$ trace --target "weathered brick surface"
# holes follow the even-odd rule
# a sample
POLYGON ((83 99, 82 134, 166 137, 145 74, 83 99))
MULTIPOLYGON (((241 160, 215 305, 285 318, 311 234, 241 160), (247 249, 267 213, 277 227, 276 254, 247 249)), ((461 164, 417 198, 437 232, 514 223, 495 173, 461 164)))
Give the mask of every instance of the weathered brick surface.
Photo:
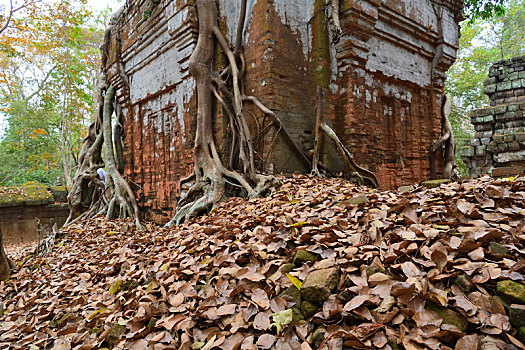
POLYGON ((490 105, 494 106, 525 101, 525 56, 521 56, 506 60, 495 62, 491 67, 489 71, 489 78, 484 81, 484 91, 489 97, 491 101, 490 105))
POLYGON ((60 227, 64 224, 69 214, 69 208, 67 203, 53 203, 55 204, 35 205, 20 205, 0 208, 0 228, 3 234, 2 237, 3 244, 20 243, 34 241, 38 240, 38 229, 40 228, 42 234, 46 235, 52 232, 52 229, 55 224, 60 227))
MULTIPOLYGON (((334 36, 326 22, 331 20, 331 10, 325 9, 325 0, 265 0, 250 3, 245 35, 245 53, 247 65, 246 93, 257 96, 276 113, 299 144, 308 150, 312 148, 315 111, 315 92, 318 85, 324 88, 325 116, 357 161, 376 173, 382 188, 393 188, 429 178, 429 147, 440 134, 440 101, 442 97, 444 72, 454 62, 458 41, 458 30, 455 15, 462 5, 462 1, 445 1, 443 7, 443 22, 438 21, 432 6, 438 3, 407 0, 341 0, 341 19, 343 34, 338 44, 328 45, 334 36), (443 45, 437 34, 443 31, 443 45)), ((179 193, 178 180, 192 170, 192 144, 196 110, 193 79, 188 74, 187 63, 196 42, 195 17, 191 1, 162 0, 148 20, 140 20, 150 1, 130 1, 120 20, 121 54, 113 54, 108 66, 112 82, 119 88, 118 97, 124 107, 126 141, 125 175, 134 185, 147 218, 163 223, 171 216, 179 193), (119 67, 129 81, 129 89, 123 82, 119 67)), ((272 131, 258 143, 257 149, 266 161, 258 161, 265 171, 288 173, 307 170, 279 137, 273 143, 272 131)), ((220 0, 220 27, 230 40, 234 37, 238 8, 237 1, 220 0)), ((323 146, 323 161, 336 168, 341 166, 332 145, 326 142, 323 146)), ((219 115, 216 125, 219 142, 226 136, 227 130, 219 115)), ((263 116, 251 106, 246 107, 263 122, 263 116)), ((117 40, 113 38, 112 47, 117 47, 117 40)))

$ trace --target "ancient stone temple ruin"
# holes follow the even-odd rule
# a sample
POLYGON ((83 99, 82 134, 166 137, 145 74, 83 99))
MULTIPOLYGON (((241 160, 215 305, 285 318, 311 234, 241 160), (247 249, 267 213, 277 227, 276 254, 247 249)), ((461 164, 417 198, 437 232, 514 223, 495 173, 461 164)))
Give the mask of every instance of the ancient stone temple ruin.
POLYGON ((473 111, 471 115, 471 121, 476 131, 473 139, 461 151, 462 157, 469 170, 471 176, 490 173, 495 176, 515 175, 523 172, 525 168, 525 55, 508 60, 496 62, 490 69, 489 78, 484 81, 484 93, 488 95, 491 101, 490 106, 473 111))
MULTIPOLYGON (((326 0, 250 0, 248 4, 248 18, 244 30, 244 41, 247 70, 246 89, 276 113, 297 143, 308 151, 313 147, 317 86, 324 87, 324 117, 331 125, 357 162, 375 173, 381 188, 392 188, 430 178, 430 148, 441 132, 440 110, 445 72, 455 59, 458 42, 458 26, 463 5, 462 0, 343 0, 339 1, 342 32, 339 41, 334 38, 332 7, 326 0)), ((193 1, 169 0, 128 0, 112 33, 110 55, 107 65, 111 83, 117 88, 117 98, 124 110, 125 154, 125 176, 133 186, 146 218, 165 223, 170 218, 180 192, 177 181, 192 170, 196 106, 195 83, 188 70, 188 60, 196 44, 196 17, 193 1)), ((268 135, 256 139, 261 171, 277 173, 308 172, 309 170, 291 150, 288 144, 273 130, 268 135)), ((234 38, 240 5, 234 0, 218 0, 221 28, 231 42, 234 38)), ((336 168, 341 167, 329 140, 324 141, 322 162, 336 168)), ((260 112, 253 110, 253 126, 256 136, 258 129, 268 129, 269 123, 260 112)), ((215 121, 218 143, 229 132, 226 117, 215 121)))

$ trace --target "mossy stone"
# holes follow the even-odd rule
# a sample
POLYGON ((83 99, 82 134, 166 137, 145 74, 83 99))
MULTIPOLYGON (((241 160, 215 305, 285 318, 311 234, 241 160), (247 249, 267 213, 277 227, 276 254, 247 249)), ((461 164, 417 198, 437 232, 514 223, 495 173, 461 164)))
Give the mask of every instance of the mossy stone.
POLYGON ((345 200, 339 203, 340 206, 348 207, 351 206, 355 206, 363 204, 368 202, 369 200, 367 195, 361 194, 356 196, 345 200))
POLYGON ((452 181, 449 179, 439 179, 435 180, 423 181, 421 185, 426 188, 436 188, 441 186, 441 185, 450 183, 452 181))
POLYGON ((397 341, 393 339, 389 339, 387 340, 388 346, 389 344, 392 349, 393 350, 398 350, 399 348, 397 341))
POLYGON ((509 309, 510 305, 505 299, 500 297, 501 296, 492 296, 492 300, 493 299, 498 302, 507 310, 509 309))
POLYGON ((301 311, 305 318, 307 319, 311 317, 316 313, 319 308, 319 306, 307 301, 303 301, 301 304, 301 311))
POLYGON ((509 280, 504 280, 506 281, 501 281, 497 283, 497 294, 510 301, 517 303, 525 304, 525 285, 509 280))
POLYGON ((326 333, 326 329, 322 326, 319 326, 319 327, 315 329, 312 335, 312 341, 315 348, 319 348, 319 347, 324 340, 325 338, 326 333))
POLYGON ((366 273, 368 278, 373 275, 377 273, 380 273, 387 274, 386 270, 384 268, 378 267, 369 267, 366 269, 366 273))
POLYGON ((509 250, 500 244, 495 242, 491 242, 489 246, 489 250, 490 254, 491 255, 495 257, 503 257, 508 255, 509 251, 509 250))
POLYGON ((339 280, 339 274, 337 268, 331 268, 327 269, 321 269, 312 272, 308 275, 301 288, 301 295, 304 300, 313 303, 322 304, 326 300, 327 300, 333 289, 336 287, 339 280))
POLYGON ((305 319, 301 311, 298 307, 293 307, 292 310, 292 321, 290 324, 290 326, 294 326, 295 325, 299 322, 305 319))
POLYGON ((521 342, 525 342, 525 327, 520 327, 519 329, 518 327, 517 337, 521 342))
POLYGON ((138 282, 134 280, 129 280, 125 282, 121 285, 121 290, 133 290, 140 286, 139 282, 138 282))
POLYGON ((295 265, 291 263, 288 263, 281 266, 281 272, 283 273, 287 273, 294 269, 295 267, 295 265))
POLYGON ((111 348, 115 346, 121 337, 121 335, 125 332, 126 328, 125 326, 119 324, 115 324, 111 329, 106 338, 106 342, 109 347, 111 348))
POLYGON ((297 251, 293 259, 293 261, 294 265, 299 267, 304 263, 315 260, 317 256, 314 254, 305 250, 300 250, 298 251, 297 251))
POLYGON ((66 186, 50 186, 49 189, 53 197, 55 202, 66 203, 67 203, 67 200, 68 190, 66 186))
POLYGON ((156 324, 158 321, 158 319, 154 317, 152 317, 148 322, 147 327, 150 328, 154 328, 156 324))
POLYGON ((70 313, 68 313, 60 318, 58 315, 53 318, 49 325, 49 328, 54 329, 59 329, 63 327, 66 323, 70 315, 70 313))
POLYGON ((301 293, 298 288, 292 285, 284 290, 285 291, 281 292, 279 296, 283 297, 284 296, 288 296, 292 297, 297 305, 300 305, 301 301, 301 293))
POLYGON ((516 327, 516 328, 525 327, 525 305, 513 304, 509 306, 509 319, 512 325, 516 327))
POLYGON ((38 186, 24 186, 20 187, 0 187, 0 207, 12 207, 26 205, 45 205, 54 203, 54 199, 51 193, 47 189, 46 187, 38 186))
POLYGON ((410 192, 414 190, 416 188, 412 185, 403 185, 405 186, 401 186, 398 188, 398 192, 402 193, 405 192, 410 192))
POLYGON ((473 284, 470 278, 465 274, 460 274, 462 275, 457 276, 454 282, 465 292, 468 292, 472 290, 473 284))
POLYGON ((436 312, 443 320, 443 324, 447 324, 452 325, 458 328, 461 332, 465 332, 469 321, 457 312, 447 308, 439 306, 428 301, 426 305, 424 310, 436 312))
POLYGON ((343 290, 337 294, 337 298, 342 304, 346 304, 349 301, 354 297, 354 294, 349 291, 347 291, 343 290))

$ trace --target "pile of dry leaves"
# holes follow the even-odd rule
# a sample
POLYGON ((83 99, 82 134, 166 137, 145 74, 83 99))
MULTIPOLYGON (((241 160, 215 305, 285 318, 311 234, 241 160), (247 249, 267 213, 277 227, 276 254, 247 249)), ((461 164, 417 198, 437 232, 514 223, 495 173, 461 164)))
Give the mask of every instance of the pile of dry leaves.
POLYGON ((432 189, 417 188, 410 192, 379 192, 334 179, 322 179, 303 176, 285 180, 281 189, 268 198, 249 200, 233 199, 225 203, 211 215, 171 229, 149 226, 149 232, 136 232, 128 221, 108 222, 100 220, 64 229, 65 237, 57 240, 54 250, 46 258, 30 257, 18 262, 19 268, 10 281, 0 283, 0 349, 89 349, 102 348, 125 349, 337 349, 348 348, 399 349, 506 349, 523 348, 525 317, 524 252, 525 202, 525 178, 496 180, 485 178, 446 185, 432 189))

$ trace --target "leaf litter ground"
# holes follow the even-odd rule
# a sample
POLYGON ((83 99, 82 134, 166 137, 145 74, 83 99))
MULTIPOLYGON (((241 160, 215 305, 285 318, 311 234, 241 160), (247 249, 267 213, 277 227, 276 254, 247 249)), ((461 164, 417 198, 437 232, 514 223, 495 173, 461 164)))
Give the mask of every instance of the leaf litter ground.
POLYGON ((525 331, 525 293, 524 276, 525 178, 494 180, 488 177, 445 185, 432 189, 417 188, 409 192, 380 192, 339 180, 298 176, 283 181, 282 188, 266 198, 249 200, 234 198, 224 203, 210 215, 198 218, 185 225, 167 229, 148 224, 148 232, 136 232, 129 221, 109 222, 99 219, 65 228, 53 251, 46 258, 20 254, 14 257, 18 266, 10 281, 0 283, 0 349, 305 349, 479 349, 520 349, 525 331))

